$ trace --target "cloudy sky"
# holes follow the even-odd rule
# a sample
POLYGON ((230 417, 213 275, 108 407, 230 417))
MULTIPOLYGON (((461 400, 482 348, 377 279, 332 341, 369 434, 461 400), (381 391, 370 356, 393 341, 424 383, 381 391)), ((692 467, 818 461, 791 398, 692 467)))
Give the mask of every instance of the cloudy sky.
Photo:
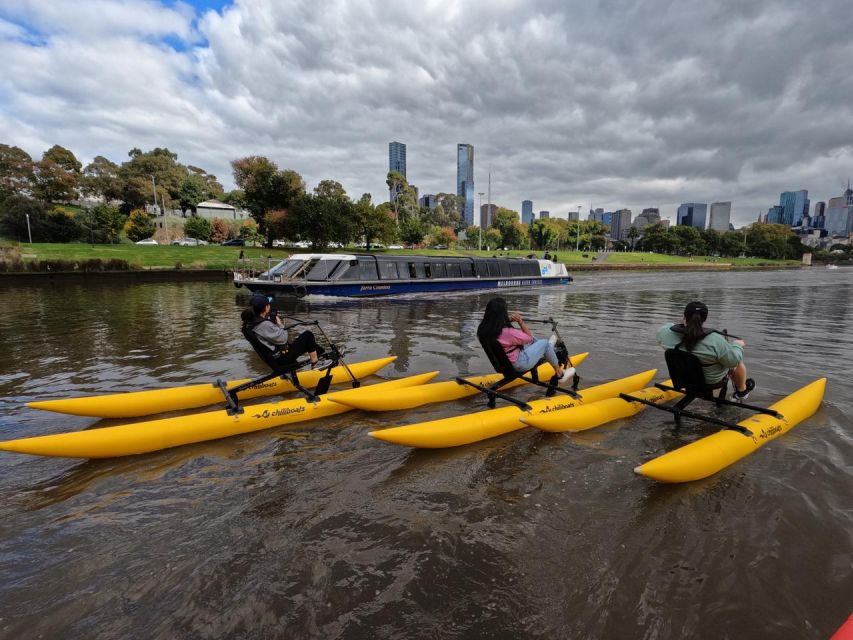
POLYGON ((409 180, 424 193, 455 192, 455 148, 460 141, 475 145, 476 191, 486 191, 486 169, 492 165, 492 201, 517 210, 525 197, 555 214, 598 205, 606 209, 657 206, 671 219, 679 202, 732 200, 735 224, 752 221, 786 190, 807 188, 813 203, 839 194, 853 171, 853 9, 847 0, 684 0, 569 2, 565 0, 257 0, 176 2, 145 0, 0 0, 0 142, 21 146, 36 158, 54 143, 70 148, 85 163, 100 154, 122 163, 131 147, 169 146, 182 162, 202 166, 231 188, 230 159, 259 153, 301 173, 310 187, 326 177, 340 181, 353 197, 370 191, 377 202, 385 199, 389 140, 407 143, 409 180))

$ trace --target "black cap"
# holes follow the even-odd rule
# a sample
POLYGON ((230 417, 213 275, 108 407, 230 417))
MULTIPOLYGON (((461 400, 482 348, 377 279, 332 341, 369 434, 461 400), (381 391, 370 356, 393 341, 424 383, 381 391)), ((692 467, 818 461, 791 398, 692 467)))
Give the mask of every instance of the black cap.
POLYGON ((250 299, 249 304, 257 314, 263 312, 267 305, 271 304, 269 298, 264 295, 255 293, 250 299))
POLYGON ((695 314, 700 314, 702 321, 706 320, 708 315, 708 308, 702 301, 692 301, 685 306, 684 317, 688 319, 695 314))

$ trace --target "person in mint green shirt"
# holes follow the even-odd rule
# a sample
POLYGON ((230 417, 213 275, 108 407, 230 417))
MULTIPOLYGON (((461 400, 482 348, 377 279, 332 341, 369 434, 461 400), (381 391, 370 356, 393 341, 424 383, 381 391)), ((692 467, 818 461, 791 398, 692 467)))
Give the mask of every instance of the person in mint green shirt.
POLYGON ((700 301, 689 302, 685 309, 683 324, 665 324, 657 330, 657 340, 665 349, 678 348, 686 350, 696 356, 702 364, 706 383, 710 385, 716 385, 728 375, 735 388, 733 396, 736 400, 745 401, 755 386, 754 380, 747 377, 747 370, 743 361, 745 342, 739 339, 730 339, 719 333, 705 329, 703 325, 708 315, 708 307, 700 301))

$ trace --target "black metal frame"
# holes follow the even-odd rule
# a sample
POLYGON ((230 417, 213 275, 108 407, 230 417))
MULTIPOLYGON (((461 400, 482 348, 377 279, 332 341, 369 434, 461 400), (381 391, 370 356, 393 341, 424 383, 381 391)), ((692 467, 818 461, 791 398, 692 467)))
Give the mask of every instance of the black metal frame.
POLYGON ((631 402, 636 402, 674 414, 676 430, 680 428, 682 416, 718 425, 730 430, 738 432, 747 437, 753 436, 752 431, 738 424, 684 410, 695 400, 712 402, 719 406, 734 406, 758 413, 770 415, 779 418, 784 417, 774 410, 748 404, 727 400, 728 376, 715 385, 704 384, 704 376, 701 363, 696 356, 677 348, 666 351, 667 368, 674 385, 654 384, 661 390, 681 393, 685 396, 672 407, 665 406, 621 392, 618 397, 631 402), (719 393, 715 396, 713 392, 718 389, 719 393))

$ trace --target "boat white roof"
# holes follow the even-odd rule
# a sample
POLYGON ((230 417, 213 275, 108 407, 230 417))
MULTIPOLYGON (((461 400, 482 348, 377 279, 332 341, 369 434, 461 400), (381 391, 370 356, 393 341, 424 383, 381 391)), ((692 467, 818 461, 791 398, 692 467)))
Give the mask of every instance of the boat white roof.
POLYGON ((316 258, 328 260, 352 260, 358 258, 353 254, 341 254, 319 253, 295 253, 290 255, 288 259, 297 259, 308 260, 316 258))

